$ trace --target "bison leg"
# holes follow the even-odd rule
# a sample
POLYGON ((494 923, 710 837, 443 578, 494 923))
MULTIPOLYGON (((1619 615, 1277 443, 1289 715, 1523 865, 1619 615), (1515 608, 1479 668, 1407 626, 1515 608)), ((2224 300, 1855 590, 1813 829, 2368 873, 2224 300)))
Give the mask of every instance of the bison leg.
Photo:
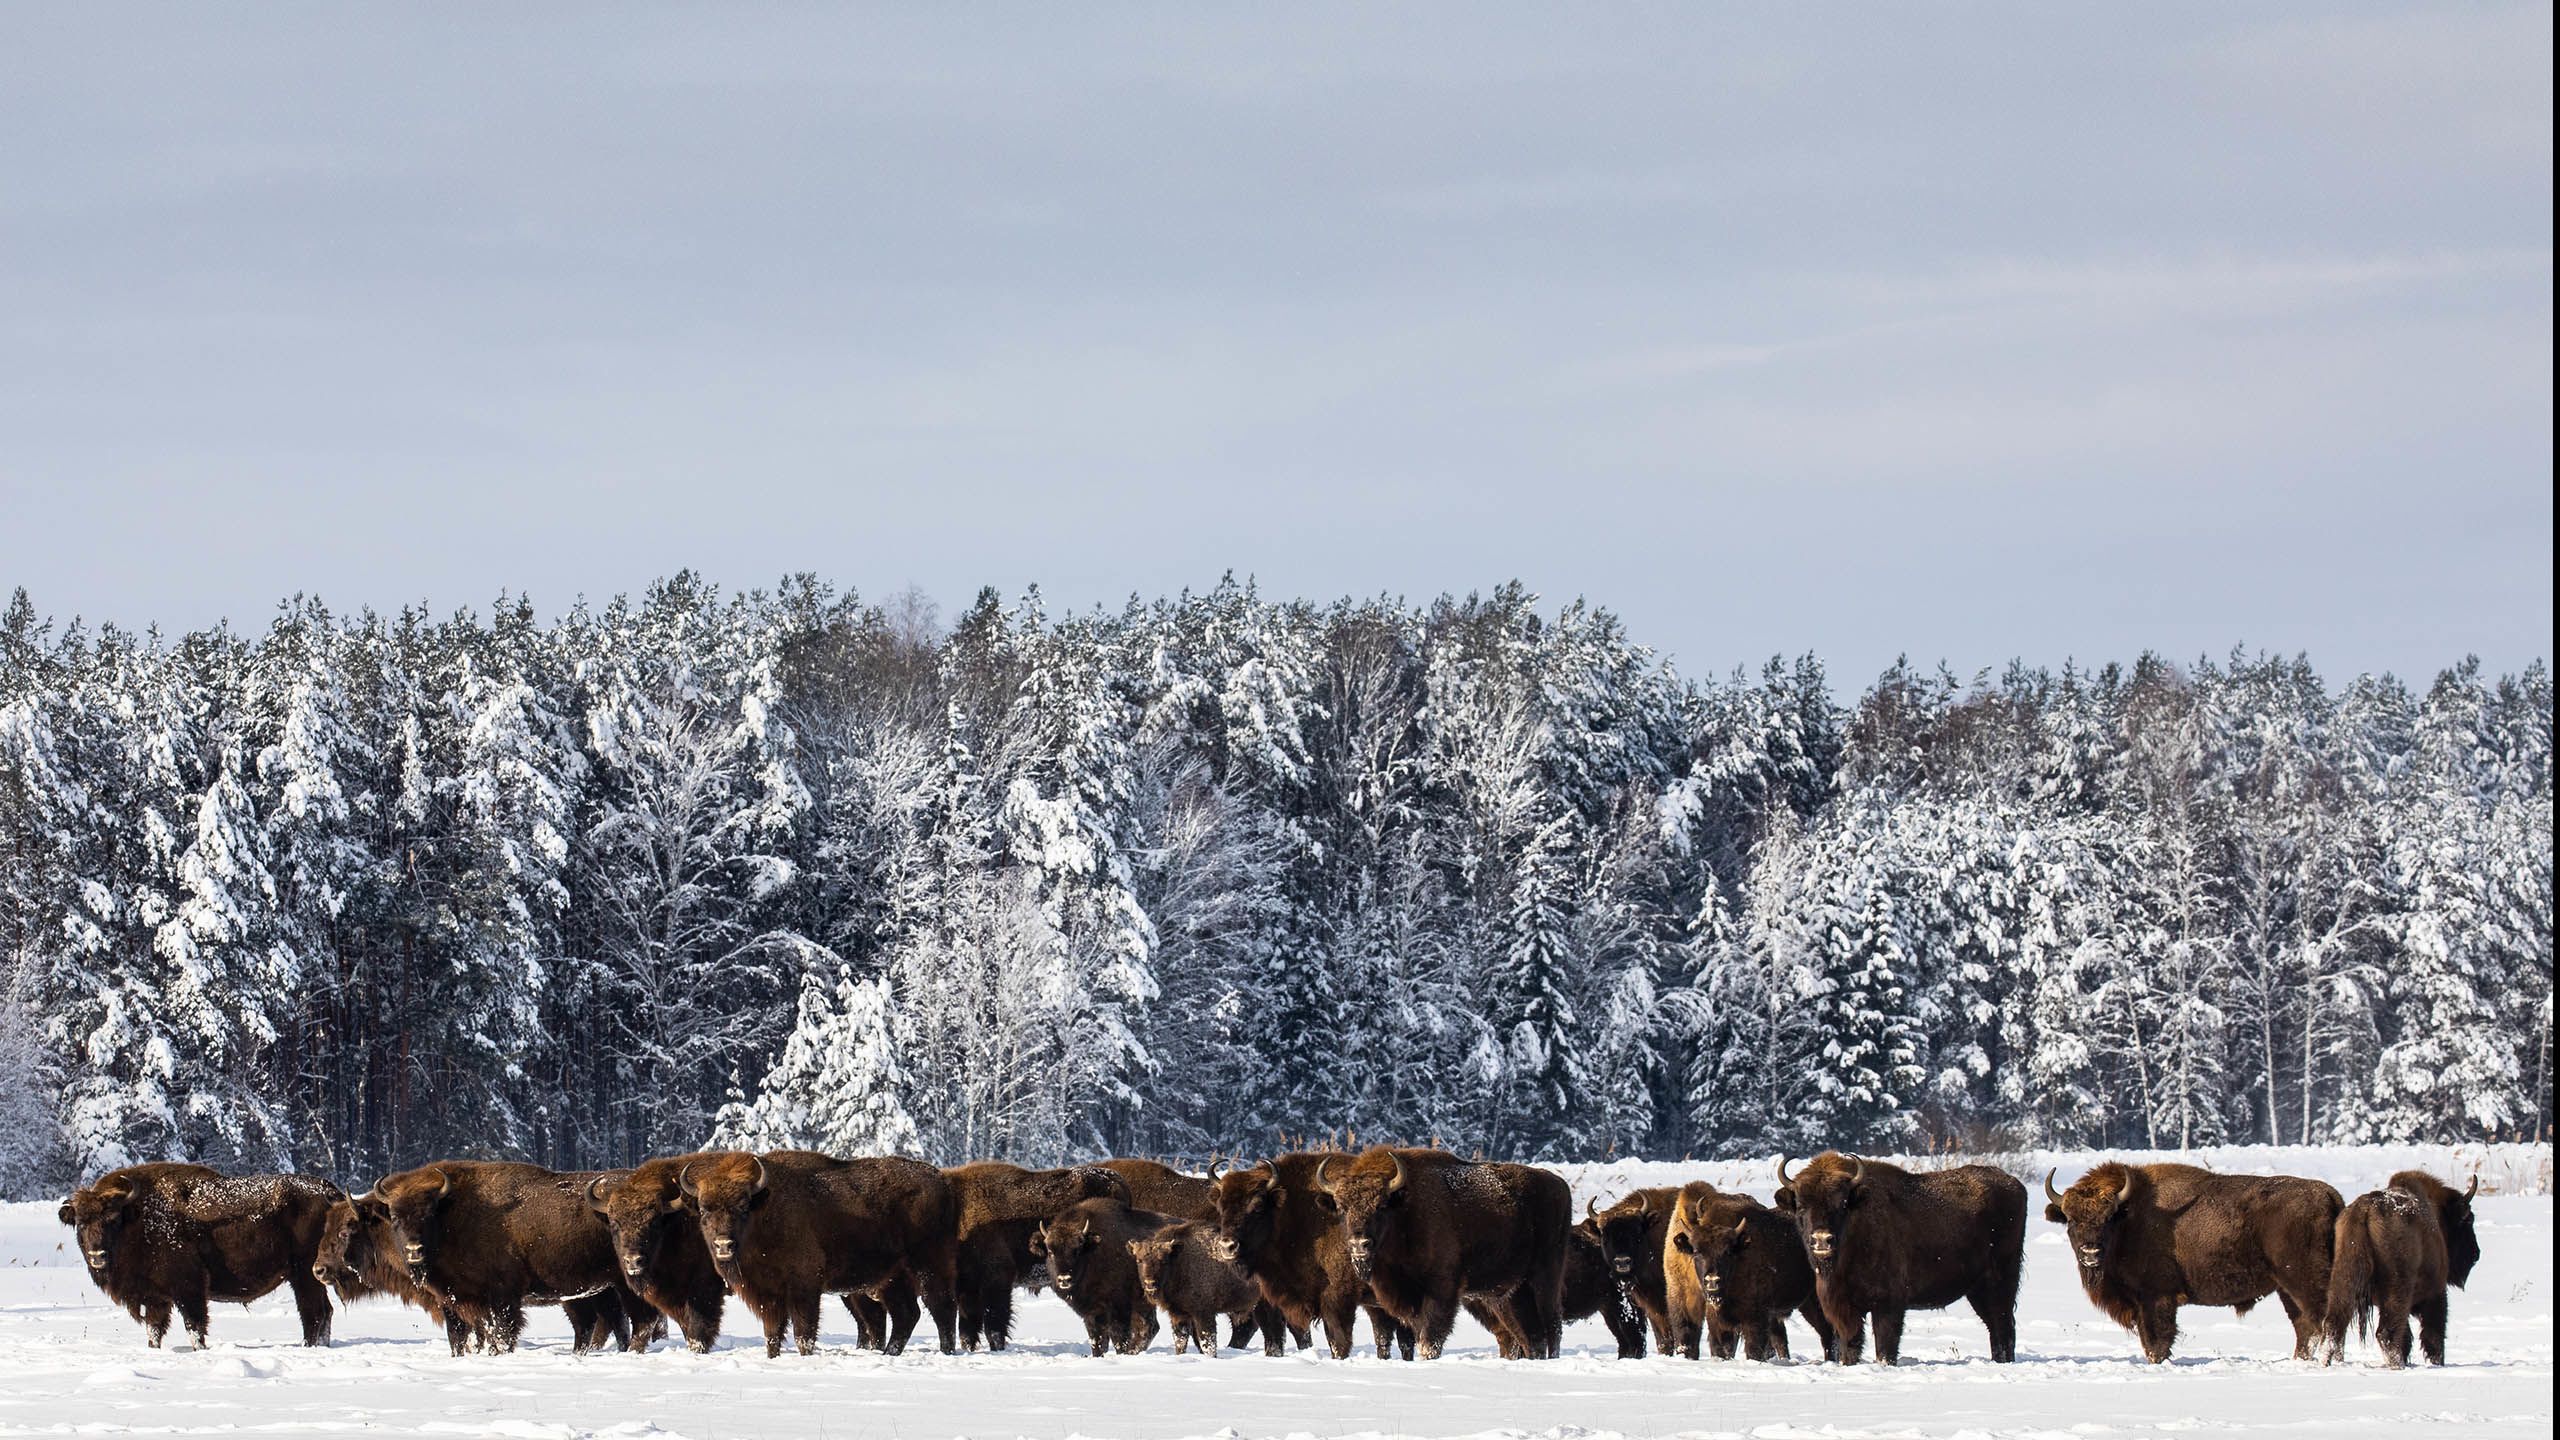
POLYGON ((511 1300, 503 1305, 489 1308, 482 1328, 487 1348, 491 1353, 513 1353, 517 1348, 525 1320, 524 1312, 519 1302, 511 1300))
POLYGON ((306 1266, 287 1274, 306 1346, 324 1347, 330 1345, 333 1315, 328 1288, 310 1273, 310 1267, 306 1266))
POLYGON ((2136 1313, 2136 1332, 2147 1360, 2154 1364, 2165 1363, 2170 1356, 2177 1333, 2177 1306, 2174 1298, 2164 1300, 2156 1299, 2145 1302, 2136 1313))
POLYGON ((1427 1295, 1421 1298, 1409 1328, 1415 1339, 1416 1353, 1421 1360, 1437 1360, 1443 1353, 1447 1339, 1454 1326, 1459 1307, 1450 1299, 1434 1295, 1427 1295))
POLYGON ((2385 1297, 2378 1306, 2377 1340, 2386 1366, 2393 1369, 2405 1368, 2412 1346, 2412 1337, 2409 1311, 2398 1302, 2398 1296, 2385 1297))
POLYGON ((2296 1341, 2293 1358, 2307 1361, 2315 1358, 2320 1325, 2321 1302, 2317 1299, 2306 1305, 2287 1290, 2280 1288, 2277 1293, 2284 1312, 2295 1333, 2296 1341))
POLYGON ((1827 1305, 1824 1309, 1830 1320, 1837 1339, 1838 1363, 1846 1366, 1860 1363, 1864 1348, 1867 1316, 1862 1312, 1833 1309, 1827 1305))
POLYGON ((2419 1324, 2419 1343, 2427 1362, 2435 1367, 2446 1364, 2446 1343, 2449 1296, 2439 1290, 2433 1297, 2417 1303, 2413 1310, 2419 1324))
POLYGON ((1261 1335, 1263 1350, 1266 1356, 1279 1356, 1285 1353, 1284 1338, 1289 1328, 1287 1318, 1278 1308, 1267 1301, 1259 1301, 1251 1312, 1252 1322, 1261 1335))
POLYGON ((1979 1290, 1968 1296, 1968 1302, 1985 1324, 1992 1360, 2004 1364, 2014 1360, 2016 1341, 2015 1294, 2013 1288, 2004 1294, 1988 1290, 1979 1290))
POLYGON ((193 1287, 181 1291, 173 1297, 180 1318, 192 1341, 194 1348, 201 1350, 208 1348, 209 1303, 202 1279, 198 1277, 193 1287))
POLYGON ((1815 1333, 1824 1359, 1835 1362, 1839 1360, 1839 1345, 1837 1333, 1815 1299, 1808 1295, 1799 1308, 1799 1312, 1815 1333))
POLYGON ((894 1282, 883 1292, 882 1299, 889 1323, 883 1353, 893 1356, 902 1354, 915 1330, 921 1314, 917 1288, 911 1281, 902 1277, 894 1282))
POLYGON ((145 1329, 147 1344, 150 1348, 162 1348, 172 1317, 172 1308, 167 1300, 153 1298, 130 1311, 145 1329))
POLYGON ((454 1358, 460 1358, 467 1353, 475 1337, 474 1328, 461 1312, 461 1307, 448 1302, 444 1307, 443 1319, 451 1354, 454 1358))
POLYGON ((798 1353, 803 1356, 815 1355, 818 1348, 823 1296, 821 1292, 809 1290, 790 1295, 788 1302, 788 1314, 798 1353))
MULTIPOLYGON (((1319 1317, 1325 1329, 1328 1348, 1336 1359, 1348 1359, 1356 1339, 1353 1318, 1357 1307, 1347 1298, 1327 1297, 1319 1317)), ((1371 1320, 1376 1323, 1374 1311, 1371 1320)))
POLYGON ((878 1350, 885 1346, 887 1311, 879 1299, 859 1291, 845 1292, 841 1297, 845 1307, 855 1320, 857 1331, 857 1349, 878 1350))
POLYGON ((1878 1363, 1889 1366, 1898 1364, 1899 1346, 1905 1319, 1905 1312, 1898 1309, 1880 1309, 1873 1313, 1874 1352, 1878 1363))
POLYGON ((1730 1360, 1736 1355, 1738 1328, 1728 1321, 1720 1306, 1706 1311, 1702 1318, 1702 1328, 1705 1336, 1707 1353, 1717 1360, 1730 1360))
MULTIPOLYGON (((1140 1354, 1150 1348, 1161 1327, 1155 1311, 1151 1306, 1140 1304, 1131 1311, 1123 1328, 1120 1352, 1124 1354, 1140 1354)), ((1214 1324, 1205 1331, 1209 1338, 1204 1343, 1207 1348, 1214 1349, 1214 1324)))

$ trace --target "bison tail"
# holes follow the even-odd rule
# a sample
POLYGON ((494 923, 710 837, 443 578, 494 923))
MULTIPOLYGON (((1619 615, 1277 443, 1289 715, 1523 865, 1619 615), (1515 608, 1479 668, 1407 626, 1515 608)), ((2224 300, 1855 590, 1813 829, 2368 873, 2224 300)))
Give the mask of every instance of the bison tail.
POLYGON ((2373 1240, 2360 1210, 2350 1209, 2338 1219, 2335 1231, 2324 1327, 2330 1356, 2335 1357, 2343 1350, 2346 1331, 2351 1321, 2356 1326, 2359 1342, 2365 1338, 2371 1305, 2375 1261, 2373 1240))

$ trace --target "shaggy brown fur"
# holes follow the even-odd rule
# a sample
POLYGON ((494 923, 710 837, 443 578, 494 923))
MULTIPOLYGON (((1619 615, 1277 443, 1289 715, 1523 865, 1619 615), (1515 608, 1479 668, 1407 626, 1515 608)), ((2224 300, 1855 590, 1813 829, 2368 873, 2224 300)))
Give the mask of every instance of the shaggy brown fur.
POLYGON ((1093 1198, 1130 1199, 1128 1185, 1118 1174, 1095 1165, 1035 1171, 1003 1162, 977 1162, 944 1171, 959 1205, 957 1319, 961 1346, 974 1352, 983 1340, 989 1350, 1004 1350, 1010 1327, 1014 1288, 1044 1272, 1028 1245, 1039 1226, 1083 1200, 1093 1198))
POLYGON ((386 1177, 357 1202, 387 1223, 390 1239, 411 1280, 431 1294, 442 1309, 449 1346, 459 1356, 476 1343, 498 1354, 516 1349, 527 1305, 560 1304, 571 1324, 575 1348, 582 1352, 615 1343, 645 1349, 651 1328, 634 1331, 630 1316, 655 1314, 621 1285, 608 1231, 581 1198, 586 1184, 602 1172, 560 1172, 509 1162, 447 1161, 386 1177))
POLYGON ((1319 1164, 1318 1193, 1338 1213, 1354 1270, 1366 1278, 1381 1308, 1414 1330, 1422 1358, 1437 1358, 1465 1297, 1478 1297, 1507 1324, 1518 1347, 1528 1358, 1551 1358, 1560 1347, 1562 1282, 1571 1225, 1569 1185, 1550 1172, 1523 1165, 1467 1162, 1441 1151, 1374 1147, 1352 1160, 1319 1164))
POLYGON ((350 1303, 385 1294, 427 1313, 440 1327, 443 1322, 442 1308, 433 1295, 410 1278, 407 1268, 395 1258, 397 1251, 386 1214, 359 1203, 360 1196, 336 1200, 327 1211, 313 1269, 314 1277, 335 1290, 341 1303, 350 1303))
POLYGON ((1629 1289, 1612 1269, 1597 1223, 1587 1220, 1575 1226, 1568 1237, 1569 1247, 1560 1302, 1562 1320, 1567 1325, 1597 1314, 1617 1341, 1620 1358, 1643 1358, 1647 1353, 1647 1318, 1629 1295, 1629 1289))
MULTIPOLYGON (((1101 1162, 1101 1167, 1119 1175, 1129 1190, 1129 1203, 1139 1209, 1153 1211, 1184 1220, 1209 1222, 1215 1219, 1215 1187, 1208 1178, 1191 1175, 1152 1160, 1123 1158, 1101 1162)), ((1261 1331, 1268 1340, 1279 1333, 1286 1322, 1276 1307, 1257 1306, 1254 1313, 1236 1323, 1226 1344, 1233 1348, 1244 1348, 1255 1331, 1261 1331)), ((1305 1327, 1295 1327, 1292 1333, 1298 1348, 1305 1349, 1313 1342, 1305 1327)))
MULTIPOLYGON (((836 1159, 813 1152, 779 1151, 764 1155, 714 1151, 678 1168, 676 1185, 695 1217, 717 1273, 762 1322, 768 1356, 779 1356, 787 1327, 803 1356, 816 1352, 821 1297, 858 1291, 878 1292, 900 1279, 911 1285, 933 1315, 946 1354, 955 1350, 953 1318, 958 1207, 949 1182, 930 1164, 899 1158, 836 1159)), ((888 1354, 902 1353, 908 1335, 893 1327, 883 1347, 888 1354)))
POLYGON ((1261 1330, 1265 1355, 1284 1354, 1278 1311, 1262 1299, 1258 1285, 1237 1265, 1219 1256, 1212 1247, 1215 1229, 1206 1222, 1185 1220, 1128 1243, 1146 1301, 1163 1310, 1172 1326, 1177 1356, 1194 1343, 1205 1356, 1218 1352, 1217 1318, 1228 1317, 1233 1333, 1228 1345, 1242 1349, 1241 1338, 1254 1328, 1261 1330))
POLYGON ((1339 1218, 1319 1201, 1314 1172, 1329 1158, 1347 1163, 1350 1156, 1316 1152, 1283 1154, 1249 1167, 1223 1171, 1213 1166, 1217 1233, 1211 1243, 1217 1254, 1246 1270, 1295 1334, 1322 1320, 1329 1345, 1335 1358, 1348 1358, 1354 1343, 1353 1315, 1367 1311, 1379 1357, 1388 1358, 1400 1339, 1409 1360, 1412 1340, 1376 1302, 1366 1282, 1354 1271, 1339 1218))
POLYGON ((1683 1355, 1696 1359, 1702 1327, 1715 1358, 1731 1359, 1738 1345, 1747 1359, 1762 1360, 1791 1355, 1785 1319, 1790 1311, 1801 1314, 1819 1338, 1826 1358, 1837 1359, 1836 1333, 1819 1305, 1814 1274, 1792 1220, 1746 1194, 1722 1192, 1703 1182, 1693 1182, 1678 1191, 1663 1266, 1675 1306, 1673 1325, 1681 1338, 1683 1355))
POLYGON ((1131 1246, 1178 1222, 1162 1213, 1135 1209, 1113 1198, 1081 1201, 1036 1230, 1029 1244, 1032 1251, 1045 1262, 1058 1295, 1084 1320, 1093 1357, 1111 1352, 1134 1354, 1146 1351, 1160 1327, 1131 1246))
POLYGON ((1985 1323, 1992 1358, 1999 1363, 2015 1359, 2016 1299, 2021 1273, 2027 1195, 2021 1182, 1994 1167, 1974 1165, 1923 1174, 1826 1151, 1790 1177, 1780 1162, 1779 1209, 1790 1210, 1814 1271, 1820 1305, 1837 1335, 1840 1364, 1858 1363, 1869 1315, 1873 1316, 1877 1359, 1895 1364, 1906 1311, 1940 1308, 1965 1299, 1985 1323))
POLYGON ((2388 1367, 2405 1367, 2411 1348, 2411 1318, 2417 1318, 2420 1348, 2430 1364, 2444 1365, 2449 1285, 2463 1286, 2480 1253, 2470 1204, 2478 1183, 2459 1193, 2423 1171, 2404 1171, 2393 1176, 2387 1188, 2364 1194, 2346 1206, 2336 1222, 2333 1261, 2325 1311, 2323 1361, 2332 1364, 2342 1356, 2347 1327, 2352 1321, 2362 1334, 2372 1312, 2379 1311, 2377 1339, 2388 1367))
POLYGON ((1655 1345, 1667 1354, 1677 1347, 1663 1258, 1678 1192, 1675 1187, 1655 1187, 1633 1191, 1602 1211, 1586 1203, 1586 1223, 1594 1225, 1610 1270, 1652 1331, 1655 1345))
POLYGON ((584 1200, 606 1225, 623 1284, 679 1330, 690 1350, 708 1353, 719 1335, 727 1291, 678 1183, 684 1165, 703 1156, 691 1155, 654 1159, 630 1171, 596 1177, 584 1187, 584 1200))
POLYGON ((2065 1225, 2083 1288, 2096 1306, 2136 1335, 2146 1358, 2160 1364, 2172 1354, 2180 1305, 2230 1306, 2244 1314, 2270 1292, 2277 1293, 2296 1332, 2295 1358, 2311 1359, 2326 1306, 2336 1224, 2343 1204, 2335 1189, 2321 1182, 2288 1177, 2226 1176, 2176 1162, 2135 1166, 2110 1161, 2092 1168, 2066 1192, 2054 1192, 2052 1173, 2046 1176, 2047 1220, 2065 1225))
POLYGON ((210 1302, 248 1302, 284 1285, 292 1290, 306 1346, 327 1345, 333 1316, 327 1286, 314 1271, 328 1208, 343 1197, 337 1187, 315 1177, 292 1175, 225 1177, 205 1166, 158 1162, 112 1171, 73 1193, 58 1210, 59 1221, 73 1228, 93 1282, 144 1327, 149 1346, 161 1346, 174 1310, 198 1349, 206 1346, 210 1302))

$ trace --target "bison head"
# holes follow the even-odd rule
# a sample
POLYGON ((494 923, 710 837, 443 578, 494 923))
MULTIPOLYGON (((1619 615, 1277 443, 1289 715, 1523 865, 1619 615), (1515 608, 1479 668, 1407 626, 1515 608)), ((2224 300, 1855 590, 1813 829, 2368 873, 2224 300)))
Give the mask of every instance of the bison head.
POLYGON ((739 1283, 738 1256, 754 1214, 770 1200, 769 1173, 761 1156, 740 1152, 719 1152, 688 1162, 677 1171, 677 1187, 683 1206, 693 1212, 718 1274, 733 1287, 739 1283))
POLYGON ((1736 1276, 1750 1247, 1750 1214, 1761 1207, 1747 1196, 1722 1194, 1703 1182, 1691 1182, 1680 1191, 1669 1224, 1669 1246, 1692 1265, 1703 1301, 1708 1307, 1721 1309, 1726 1293, 1736 1285, 1736 1276))
POLYGON ((1059 1216, 1034 1231, 1027 1244, 1032 1254, 1045 1260, 1054 1286, 1063 1297, 1072 1297, 1079 1276, 1092 1259, 1102 1239, 1091 1217, 1079 1208, 1059 1216))
POLYGON ((112 1172, 90 1185, 74 1192, 57 1211, 59 1221, 75 1230, 84 1261, 93 1275, 104 1275, 119 1237, 135 1215, 142 1189, 131 1175, 112 1172))
POLYGON ((1161 1308, 1166 1306, 1164 1281, 1184 1235, 1191 1226, 1169 1227, 1153 1236, 1126 1242, 1134 1261, 1143 1291, 1149 1303, 1161 1308))
POLYGON ((437 1235, 436 1219, 453 1191, 450 1173, 440 1167, 429 1166, 384 1178, 371 1192, 385 1216, 387 1235, 413 1283, 425 1283, 437 1235))
POLYGON ((1781 1208, 1791 1213, 1817 1276, 1829 1276, 1838 1262, 1841 1233, 1849 1227, 1853 1215, 1868 1198, 1869 1181, 1865 1162, 1837 1152, 1824 1152, 1791 1175, 1782 1157, 1777 1170, 1786 1202, 1781 1208))
POLYGON ((2096 1285, 2126 1233, 2128 1212, 2148 1193, 2149 1179, 2139 1169, 2113 1161, 2094 1167, 2065 1192, 2054 1189, 2055 1172, 2050 1169, 2044 1183, 2049 1202, 2044 1213, 2049 1221, 2064 1225, 2084 1287, 2096 1285))
POLYGON ((1319 1163, 1314 1181, 1318 1203, 1340 1219, 1354 1271, 1364 1280, 1370 1277, 1378 1250, 1393 1247, 1410 1211, 1416 1179, 1402 1153, 1379 1146, 1349 1160, 1331 1156, 1319 1163))
POLYGON ((1593 1225, 1612 1277, 1622 1283, 1632 1279, 1642 1266, 1662 1263, 1654 1227, 1662 1221, 1671 1205, 1658 1194, 1646 1193, 1625 1197, 1606 1211, 1598 1211, 1593 1203, 1586 1202, 1586 1216, 1593 1225))
POLYGON ((2411 1170, 2393 1174, 2388 1185, 2412 1193, 2433 1212, 2438 1221, 2447 1256, 2449 1282, 2462 1287, 2481 1256, 2472 1204, 2480 1185, 2475 1172, 2466 1189, 2458 1192, 2425 1171, 2411 1170))
POLYGON ((1276 1164, 1267 1161, 1244 1170, 1228 1170, 1222 1161, 1212 1165, 1210 1172, 1214 1228, 1207 1241, 1210 1251, 1226 1263, 1240 1263, 1245 1255, 1262 1255, 1274 1243, 1285 1193, 1276 1164))
POLYGON ((635 1281, 646 1275, 675 1227, 693 1223, 680 1182, 683 1166, 653 1162, 634 1171, 596 1176, 582 1185, 587 1206, 605 1222, 619 1267, 626 1278, 635 1281))
POLYGON ((370 1192, 336 1201, 325 1215, 313 1267, 314 1278, 338 1291, 342 1299, 352 1300, 377 1287, 376 1279, 387 1265, 388 1212, 370 1192))

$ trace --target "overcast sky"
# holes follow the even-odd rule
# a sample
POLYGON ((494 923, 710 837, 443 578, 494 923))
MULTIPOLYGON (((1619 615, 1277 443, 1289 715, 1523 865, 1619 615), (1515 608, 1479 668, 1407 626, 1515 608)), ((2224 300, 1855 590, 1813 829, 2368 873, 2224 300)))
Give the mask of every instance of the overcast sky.
POLYGON ((313 590, 339 606, 482 605, 504 587, 556 608, 691 565, 732 586, 811 569, 872 595, 915 584, 954 609, 985 583, 1078 606, 1256 574, 1266 594, 1462 593, 1517 576, 1554 602, 1587 594, 1693 674, 1811 647, 1851 689, 1900 652, 1955 663, 2305 648, 2334 678, 2366 667, 2422 675, 2469 650, 2510 669, 2552 648, 2552 7, 1918 6, 1032 7, 14 6, 0 44, 0 575, 57 615, 260 626, 280 595, 313 590))

